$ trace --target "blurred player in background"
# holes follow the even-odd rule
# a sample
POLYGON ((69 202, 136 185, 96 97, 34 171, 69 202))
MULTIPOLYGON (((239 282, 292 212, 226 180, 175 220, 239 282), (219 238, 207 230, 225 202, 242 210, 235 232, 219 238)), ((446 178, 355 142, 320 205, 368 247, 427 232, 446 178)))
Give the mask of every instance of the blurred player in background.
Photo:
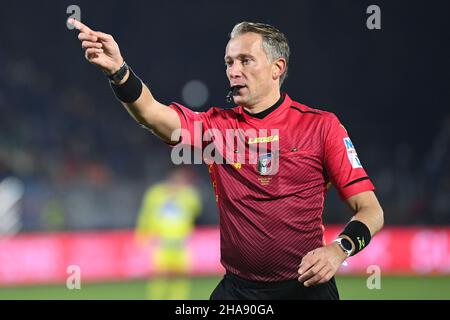
POLYGON ((190 290, 190 284, 188 276, 191 260, 187 244, 188 239, 194 228, 195 220, 201 212, 202 204, 200 195, 193 183, 193 173, 180 165, 171 170, 166 180, 149 187, 144 195, 136 227, 136 238, 140 244, 148 244, 150 240, 151 256, 155 273, 155 278, 149 280, 147 291, 147 298, 154 300, 175 300, 188 299, 190 290))

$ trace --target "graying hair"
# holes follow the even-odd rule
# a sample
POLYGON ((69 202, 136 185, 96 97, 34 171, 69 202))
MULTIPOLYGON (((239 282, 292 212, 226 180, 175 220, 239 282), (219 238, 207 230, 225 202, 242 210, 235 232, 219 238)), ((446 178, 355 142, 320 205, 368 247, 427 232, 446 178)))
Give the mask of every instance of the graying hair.
POLYGON ((237 36, 242 35, 246 33, 254 33, 262 35, 262 45, 263 49, 268 57, 270 62, 272 62, 280 58, 284 58, 286 61, 286 68, 284 73, 280 77, 280 88, 287 75, 290 52, 289 44, 285 35, 273 26, 266 24, 260 23, 256 23, 244 21, 236 24, 230 34, 230 40, 237 36))

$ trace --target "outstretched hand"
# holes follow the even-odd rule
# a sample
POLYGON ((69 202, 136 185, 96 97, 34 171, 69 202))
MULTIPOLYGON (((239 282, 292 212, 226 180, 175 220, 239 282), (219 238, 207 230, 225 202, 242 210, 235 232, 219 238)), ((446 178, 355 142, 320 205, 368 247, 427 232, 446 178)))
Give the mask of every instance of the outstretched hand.
POLYGON ((85 51, 85 58, 92 64, 98 67, 108 74, 112 74, 119 70, 124 61, 121 55, 118 45, 111 35, 98 31, 94 31, 84 24, 72 18, 68 19, 69 24, 73 25, 76 29, 80 31, 78 38, 81 42, 81 46, 85 51))

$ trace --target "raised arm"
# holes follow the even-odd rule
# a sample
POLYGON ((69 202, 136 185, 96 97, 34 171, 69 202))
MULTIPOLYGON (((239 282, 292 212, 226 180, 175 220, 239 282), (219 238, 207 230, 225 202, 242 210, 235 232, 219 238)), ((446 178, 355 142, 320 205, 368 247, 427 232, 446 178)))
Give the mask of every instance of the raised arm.
MULTIPOLYGON (((146 85, 142 82, 142 90, 136 101, 130 102, 125 102, 121 101, 122 104, 136 121, 143 126, 149 129, 164 141, 173 144, 177 142, 170 139, 174 130, 181 128, 181 124, 176 111, 161 103, 155 99, 146 85)), ((74 26, 80 32, 78 37, 85 52, 85 58, 92 64, 96 66, 109 75, 116 73, 121 67, 124 61, 117 43, 111 35, 101 32, 92 30, 87 26, 71 17, 68 22, 74 26)), ((129 78, 130 74, 128 70, 125 76, 120 82, 114 84, 119 86, 124 85, 129 78)))

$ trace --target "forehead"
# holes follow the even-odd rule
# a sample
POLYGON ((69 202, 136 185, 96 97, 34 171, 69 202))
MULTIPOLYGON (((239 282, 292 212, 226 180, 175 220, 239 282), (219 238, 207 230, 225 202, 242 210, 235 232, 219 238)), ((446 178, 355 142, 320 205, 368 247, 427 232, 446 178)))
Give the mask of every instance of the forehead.
POLYGON ((262 37, 260 34, 252 33, 245 33, 245 34, 237 36, 229 40, 228 45, 227 43, 225 54, 225 58, 235 58, 241 55, 251 55, 256 56, 261 55, 265 55, 262 46, 262 37))

